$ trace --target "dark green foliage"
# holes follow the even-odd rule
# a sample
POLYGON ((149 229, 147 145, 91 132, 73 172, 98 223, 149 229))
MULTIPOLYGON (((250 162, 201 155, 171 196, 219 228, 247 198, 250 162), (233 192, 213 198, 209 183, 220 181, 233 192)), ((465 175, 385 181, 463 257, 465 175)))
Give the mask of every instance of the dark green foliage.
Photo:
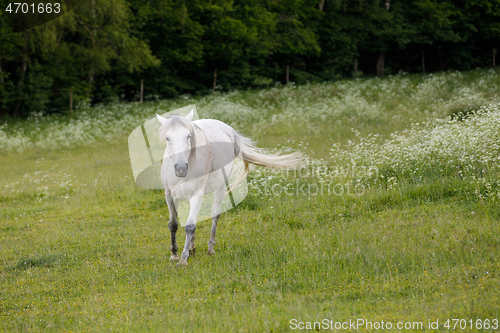
POLYGON ((452 119, 456 119, 460 121, 461 121, 467 118, 475 113, 480 109, 480 105, 458 105, 457 107, 451 108, 449 113, 451 118, 452 119))
MULTIPOLYGON (((439 0, 248 0, 145 1, 133 0, 91 0, 82 3, 71 12, 55 20, 24 32, 14 33, 5 14, 0 11, 0 115, 25 116, 37 111, 68 113, 71 94, 74 107, 81 103, 99 103, 118 99, 137 101, 140 95, 140 81, 144 81, 144 99, 170 98, 185 93, 209 94, 214 87, 214 77, 217 72, 216 90, 224 90, 268 87, 287 80, 286 68, 289 67, 289 81, 299 84, 334 80, 354 75, 357 62, 356 75, 389 74, 455 69, 460 70, 493 65, 493 49, 500 50, 500 0, 459 1, 439 0)), ((0 7, 6 7, 8 1, 0 0, 0 7)))

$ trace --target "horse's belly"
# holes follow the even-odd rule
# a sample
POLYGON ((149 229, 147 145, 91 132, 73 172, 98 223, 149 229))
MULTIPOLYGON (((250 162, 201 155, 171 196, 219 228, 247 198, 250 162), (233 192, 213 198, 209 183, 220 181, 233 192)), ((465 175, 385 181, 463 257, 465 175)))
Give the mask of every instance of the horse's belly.
POLYGON ((208 178, 206 188, 205 186, 204 194, 207 194, 215 192, 218 189, 222 187, 226 187, 226 180, 229 180, 230 175, 231 175, 233 163, 231 162, 224 167, 211 173, 208 178))
POLYGON ((209 182, 208 180, 207 185, 204 190, 204 194, 209 194, 214 192, 219 188, 222 186, 225 186, 225 182, 221 172, 220 169, 217 173, 220 175, 211 175, 209 178, 209 182))

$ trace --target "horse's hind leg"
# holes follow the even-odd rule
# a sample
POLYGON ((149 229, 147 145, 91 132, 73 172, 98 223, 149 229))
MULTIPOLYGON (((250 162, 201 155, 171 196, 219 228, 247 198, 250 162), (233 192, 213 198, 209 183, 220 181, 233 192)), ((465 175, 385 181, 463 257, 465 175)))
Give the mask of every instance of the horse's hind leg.
POLYGON ((180 260, 177 254, 178 248, 176 242, 176 233, 178 228, 178 224, 176 208, 175 201, 166 190, 166 196, 165 194, 167 204, 169 209, 169 221, 168 225, 171 233, 171 256, 170 260, 180 260))
POLYGON ((210 238, 208 244, 208 254, 211 255, 215 254, 214 248, 215 244, 216 228, 218 220, 220 216, 220 210, 221 204, 225 194, 226 186, 224 185, 215 191, 214 200, 214 204, 212 208, 212 224, 210 238))
POLYGON ((190 211, 188 219, 185 227, 186 235, 186 240, 183 252, 182 251, 180 262, 179 260, 178 266, 187 265, 187 260, 189 256, 194 249, 194 243, 197 217, 202 203, 204 191, 200 191, 190 199, 190 211))

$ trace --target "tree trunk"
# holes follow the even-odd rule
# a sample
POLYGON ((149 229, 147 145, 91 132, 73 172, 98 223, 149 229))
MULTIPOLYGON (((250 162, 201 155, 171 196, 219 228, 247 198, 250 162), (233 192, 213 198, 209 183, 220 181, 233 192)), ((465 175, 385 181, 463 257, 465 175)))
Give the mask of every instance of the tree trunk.
POLYGON ((141 79, 140 86, 140 104, 144 103, 143 102, 143 79, 141 79))
POLYGON ((92 14, 92 18, 95 19, 96 14, 95 9, 95 0, 91 0, 90 3, 90 10, 92 14))
POLYGON ((318 6, 318 8, 320 11, 324 11, 323 10, 325 2, 325 0, 321 0, 318 6))
POLYGON ((289 83, 289 65, 287 65, 286 68, 286 85, 290 84, 289 83))
MULTIPOLYGON (((4 85, 3 84, 4 82, 2 70, 2 59, 1 48, 0 50, 0 84, 4 85)), ((6 112, 3 108, 1 101, 0 104, 0 116, 4 116, 6 113, 6 112)))
POLYGON ((23 99, 23 93, 24 83, 28 62, 28 33, 25 33, 24 37, 25 41, 25 44, 21 58, 21 71, 18 84, 18 100, 15 107, 13 115, 15 117, 17 116, 21 106, 23 99))
POLYGON ((213 87, 213 92, 215 92, 217 77, 217 67, 214 72, 214 76, 213 87))
POLYGON ((87 83, 90 83, 87 90, 87 99, 89 99, 91 94, 91 83, 93 82, 94 78, 94 68, 92 67, 89 72, 88 76, 87 77, 87 83))
MULTIPOLYGON (((377 76, 379 77, 383 77, 384 75, 384 69, 385 53, 382 51, 380 51, 377 62, 377 76)), ((390 0, 385 0, 385 6, 387 11, 391 10, 390 9, 390 0)))
POLYGON ((358 76, 357 72, 358 64, 358 59, 356 56, 354 66, 354 78, 357 78, 358 76))
POLYGON ((445 67, 444 69, 444 64, 442 56, 443 55, 441 50, 440 52, 439 50, 438 54, 439 62, 440 60, 441 71, 444 71, 445 67))
MULTIPOLYGON (((91 28, 89 27, 80 20, 77 17, 77 22, 85 28, 88 32, 90 36, 92 44, 92 48, 94 51, 96 47, 95 42, 96 30, 95 28, 91 28)), ((95 70, 94 65, 91 65, 91 67, 88 75, 86 80, 88 84, 89 83, 90 83, 88 88, 87 91, 87 99, 89 99, 91 94, 91 83, 93 82, 95 74, 95 70)), ((92 25, 95 26, 96 11, 95 10, 95 0, 91 0, 90 3, 90 13, 91 11, 93 22, 92 20, 92 25)))
MULTIPOLYGON (((496 57, 496 48, 493 48, 493 67, 497 66, 496 65, 495 59, 496 57)), ((1 67, 0 68, 0 73, 1 71, 1 67)), ((1 57, 0 59, 1 61, 1 57)), ((0 64, 1 65, 1 62, 0 64)))
POLYGON ((72 117, 73 113, 73 88, 71 88, 70 91, 70 114, 72 117))
POLYGON ((2 57, 1 48, 0 51, 0 83, 4 83, 4 81, 2 69, 2 57))
POLYGON ((57 45, 60 45, 61 43, 64 31, 64 30, 61 29, 60 33, 58 35, 57 40, 56 44, 57 42, 57 45))
POLYGON ((384 75, 384 66, 385 54, 382 50, 379 54, 378 60, 377 63, 377 76, 379 77, 383 77, 384 75))
POLYGON ((422 61, 422 67, 423 73, 425 76, 425 61, 424 52, 422 49, 421 53, 422 61))

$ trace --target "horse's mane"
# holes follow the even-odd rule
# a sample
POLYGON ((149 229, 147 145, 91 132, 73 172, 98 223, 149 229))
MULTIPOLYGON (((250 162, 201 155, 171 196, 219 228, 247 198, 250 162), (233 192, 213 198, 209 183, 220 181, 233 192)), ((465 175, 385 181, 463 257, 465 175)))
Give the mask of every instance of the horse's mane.
POLYGON ((203 131, 201 128, 184 117, 178 114, 172 114, 165 117, 169 121, 161 125, 159 131, 160 140, 164 141, 165 139, 166 133, 177 128, 181 126, 189 130, 191 135, 191 154, 195 157, 196 143, 196 135, 195 131, 203 131))

